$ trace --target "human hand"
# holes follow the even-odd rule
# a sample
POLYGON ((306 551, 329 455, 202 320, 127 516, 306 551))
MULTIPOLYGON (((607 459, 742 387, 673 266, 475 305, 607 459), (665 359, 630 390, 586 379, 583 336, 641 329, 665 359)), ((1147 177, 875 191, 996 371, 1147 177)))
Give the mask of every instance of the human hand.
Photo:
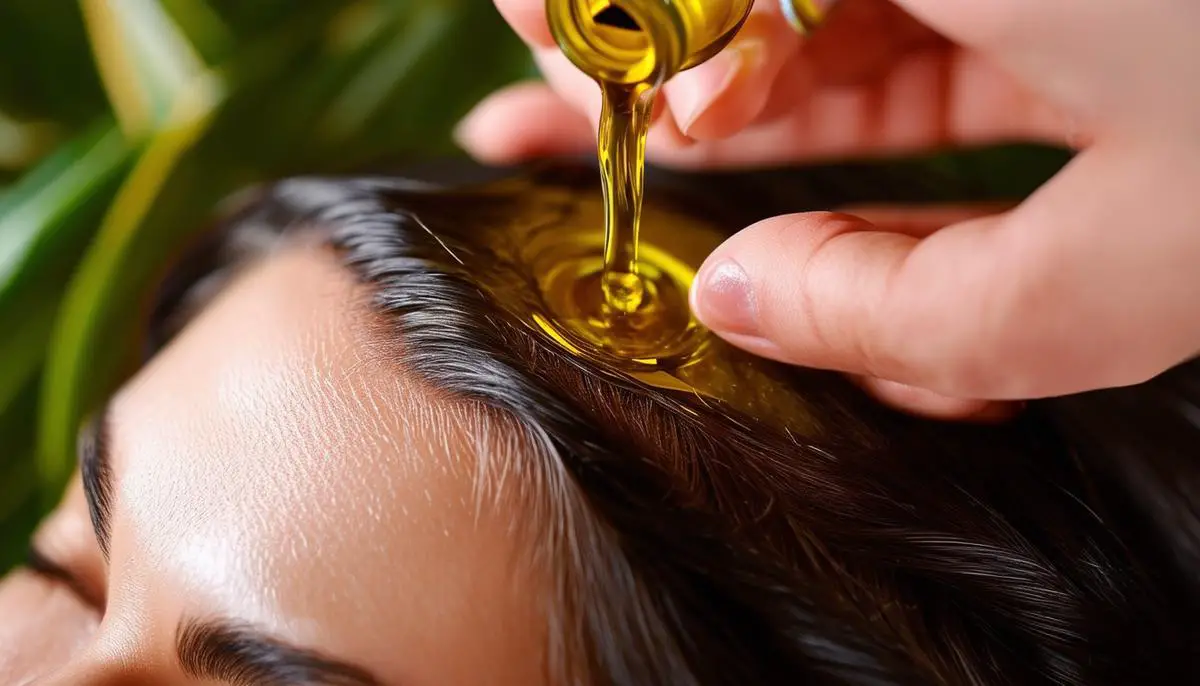
MULTIPOLYGON (((805 41, 792 34, 771 3, 761 1, 730 50, 668 83, 647 151, 658 164, 685 168, 746 167, 834 157, 908 153, 944 146, 1027 140, 1069 144, 1080 152, 1064 170, 1018 207, 994 213, 962 208, 813 213, 774 218, 745 229, 715 251, 698 274, 692 303, 703 322, 731 342, 764 357, 851 373, 883 399, 920 413, 949 417, 992 412, 989 400, 1017 400, 1141 382, 1200 350, 1200 194, 1192 189, 1200 178, 1200 49, 1192 38, 1200 23, 1200 4, 1186 0, 1147 0, 1137 4, 1071 0, 1049 3, 1032 0, 841 0, 824 27, 805 41)), ((518 85, 485 101, 459 128, 462 144, 480 158, 495 162, 594 149, 598 89, 559 54, 545 25, 542 0, 496 0, 502 12, 534 50, 549 85, 518 85)))

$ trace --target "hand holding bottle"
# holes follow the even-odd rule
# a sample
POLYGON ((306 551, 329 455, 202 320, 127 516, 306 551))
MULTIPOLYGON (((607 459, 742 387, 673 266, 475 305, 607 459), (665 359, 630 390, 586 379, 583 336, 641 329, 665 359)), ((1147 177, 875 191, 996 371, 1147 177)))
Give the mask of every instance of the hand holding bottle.
MULTIPOLYGON (((1018 207, 997 211, 986 208, 860 208, 851 213, 811 213, 768 219, 733 236, 705 262, 692 293, 696 313, 715 332, 752 352, 788 362, 849 372, 884 399, 926 415, 961 416, 991 411, 990 401, 1023 399, 1140 382, 1200 351, 1200 88, 1200 5, 1190 0, 1145 0, 1135 4, 1084 0, 840 0, 823 29, 804 39, 793 32, 774 3, 760 0, 742 32, 725 52, 666 84, 647 154, 657 164, 686 168, 736 168, 845 157, 918 152, 938 147, 1024 140, 1069 144, 1080 152, 1069 166, 1018 207)), ((467 149, 488 162, 512 162, 538 155, 594 151, 597 87, 562 58, 546 27, 542 0, 496 0, 499 8, 536 55, 548 83, 515 85, 484 102, 461 126, 458 137, 467 149)))

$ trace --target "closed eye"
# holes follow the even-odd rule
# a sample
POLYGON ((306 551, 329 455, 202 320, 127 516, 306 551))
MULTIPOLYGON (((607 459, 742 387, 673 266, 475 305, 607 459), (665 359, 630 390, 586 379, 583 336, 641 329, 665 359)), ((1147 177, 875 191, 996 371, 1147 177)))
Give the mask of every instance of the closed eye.
POLYGON ((56 562, 38 549, 35 544, 31 546, 26 555, 25 567, 30 571, 46 580, 65 586, 69 590, 85 604, 98 612, 104 612, 105 602, 87 590, 87 585, 82 582, 78 576, 63 565, 56 562))

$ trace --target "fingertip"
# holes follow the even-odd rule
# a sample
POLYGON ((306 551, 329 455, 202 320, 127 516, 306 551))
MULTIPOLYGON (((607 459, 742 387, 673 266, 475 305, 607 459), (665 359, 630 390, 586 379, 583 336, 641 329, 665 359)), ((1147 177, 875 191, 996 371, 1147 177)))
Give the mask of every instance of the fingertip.
POLYGON ((760 115, 770 98, 773 84, 798 44, 798 38, 782 18, 774 14, 760 13, 750 18, 732 43, 709 61, 674 77, 664 88, 679 128, 684 134, 695 140, 712 140, 731 136, 750 124, 760 115))
POLYGON ((455 129, 454 136, 459 146, 480 161, 491 164, 509 164, 540 156, 574 154, 594 147, 594 136, 586 119, 573 109, 545 84, 538 81, 511 86, 486 98, 469 113, 455 129))
POLYGON ((766 342, 756 342, 748 339, 761 337, 757 303, 756 286, 743 266, 734 258, 726 256, 712 256, 704 263, 696 275, 689 296, 689 301, 696 317, 707 327, 722 336, 739 336, 743 345, 759 346, 766 342))
POLYGON ((732 344, 760 356, 787 362, 800 362, 766 336, 767 328, 763 325, 761 307, 764 294, 769 296, 772 288, 769 276, 778 266, 771 257, 776 231, 789 231, 812 217, 796 215, 764 220, 744 229, 728 239, 706 258, 694 278, 689 297, 694 314, 702 324, 732 344))
POLYGON ((815 212, 771 218, 754 224, 728 239, 710 255, 696 276, 693 297, 698 318, 715 333, 752 352, 789 363, 859 373, 869 373, 871 360, 865 358, 862 338, 873 322, 878 298, 885 289, 890 265, 902 260, 904 247, 897 242, 914 239, 874 231, 874 226, 857 217, 829 212, 815 212), (745 292, 733 297, 735 286, 745 292))
POLYGON ((676 151, 688 148, 695 145, 695 141, 682 133, 678 126, 669 104, 665 99, 660 97, 655 104, 655 110, 652 116, 646 147, 648 157, 654 157, 656 151, 670 150, 676 151))

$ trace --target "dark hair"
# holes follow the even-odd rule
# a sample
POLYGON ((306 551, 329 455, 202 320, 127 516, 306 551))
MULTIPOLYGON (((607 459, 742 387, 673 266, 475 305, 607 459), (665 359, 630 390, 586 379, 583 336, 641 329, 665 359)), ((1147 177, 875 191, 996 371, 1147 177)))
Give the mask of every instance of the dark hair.
MULTIPOLYGON (((1200 464, 1200 368, 1191 363, 1142 386, 1032 404, 1020 417, 1001 426, 951 425, 910 418, 881 408, 836 374, 800 369, 783 371, 814 409, 821 430, 802 436, 769 428, 727 409, 684 406, 673 393, 641 386, 574 358, 501 313, 477 282, 481 267, 521 282, 519 270, 471 240, 475 226, 522 210, 522 193, 432 188, 393 177, 288 180, 257 191, 174 272, 156 309, 153 347, 163 344, 230 271, 299 229, 322 231, 352 271, 373 288, 387 336, 405 341, 397 364, 443 393, 515 419, 538 449, 551 503, 539 523, 557 565, 550 668, 564 682, 595 684, 1120 684, 1186 681, 1199 673, 1195 657, 1200 599, 1200 464)), ((722 194, 707 193, 703 180, 651 187, 650 201, 695 209, 697 202, 732 231, 753 219, 744 208, 767 215, 804 208, 804 202, 784 203, 722 178, 722 194)), ((527 172, 541 188, 597 188, 593 173, 571 166, 527 172)))

